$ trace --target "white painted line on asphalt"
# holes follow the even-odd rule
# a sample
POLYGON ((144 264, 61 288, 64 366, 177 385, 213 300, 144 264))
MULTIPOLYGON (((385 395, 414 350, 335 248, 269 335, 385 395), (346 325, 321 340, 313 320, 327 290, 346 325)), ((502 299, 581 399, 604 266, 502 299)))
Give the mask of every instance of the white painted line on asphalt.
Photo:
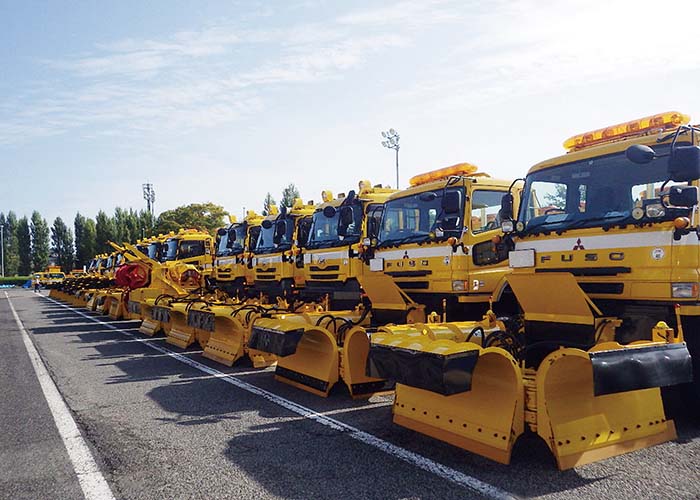
MULTIPOLYGON (((342 433, 352 438, 376 448, 392 456, 444 479, 462 486, 493 499, 512 499, 517 498, 503 489, 440 463, 434 461, 426 457, 391 443, 369 433, 313 410, 237 378, 232 374, 227 374, 163 347, 146 341, 146 345, 198 370, 265 399, 301 416, 342 433)), ((134 337, 133 333, 126 331, 50 298, 44 297, 49 301, 62 306, 83 317, 88 318, 107 327, 130 337, 134 337)))
POLYGON ((17 313, 7 292, 4 292, 13 316, 19 329, 33 367, 55 422, 57 428, 71 461, 86 500, 115 500, 108 484, 102 475, 69 410, 55 384, 51 378, 41 358, 17 313))

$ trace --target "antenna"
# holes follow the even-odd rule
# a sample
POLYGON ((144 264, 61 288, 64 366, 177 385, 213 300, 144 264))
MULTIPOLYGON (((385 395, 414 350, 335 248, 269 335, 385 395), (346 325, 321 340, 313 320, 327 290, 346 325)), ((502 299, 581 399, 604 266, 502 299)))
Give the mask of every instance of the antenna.
POLYGON ((148 211, 152 216, 154 212, 155 192, 153 184, 149 183, 142 184, 143 192, 143 197, 146 202, 148 211))

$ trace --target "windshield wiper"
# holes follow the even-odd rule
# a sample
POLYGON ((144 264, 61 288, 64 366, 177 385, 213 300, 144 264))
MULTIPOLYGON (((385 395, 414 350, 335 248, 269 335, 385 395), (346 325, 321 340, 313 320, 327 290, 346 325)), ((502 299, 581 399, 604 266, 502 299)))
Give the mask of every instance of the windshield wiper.
POLYGON ((566 227, 561 229, 561 231, 565 231, 577 228, 585 227, 587 224, 600 222, 611 221, 618 222, 625 219, 629 217, 628 213, 623 215, 613 216, 600 216, 583 219, 576 220, 570 225, 566 227))
POLYGON ((427 233, 425 234, 415 234, 407 236, 403 238, 396 239, 383 241, 378 246, 378 248, 386 247, 391 246, 397 246, 406 243, 423 241, 429 239, 429 234, 427 233))

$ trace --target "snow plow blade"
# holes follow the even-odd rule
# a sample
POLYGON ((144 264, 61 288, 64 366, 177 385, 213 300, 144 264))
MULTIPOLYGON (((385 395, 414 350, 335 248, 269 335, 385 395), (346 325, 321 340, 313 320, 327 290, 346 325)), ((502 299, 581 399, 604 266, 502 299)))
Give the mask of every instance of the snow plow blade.
POLYGON ((579 349, 565 348, 553 352, 544 359, 537 373, 537 432, 546 441, 557 461, 558 467, 562 470, 662 443, 677 438, 673 421, 666 419, 659 387, 687 382, 692 379, 690 356, 684 344, 648 343, 624 347, 614 342, 599 344, 588 352, 579 349))
POLYGON ((160 305, 156 304, 157 300, 155 301, 148 299, 146 301, 141 303, 141 313, 144 319, 138 331, 148 336, 153 336, 162 330, 166 332, 170 330, 170 311, 166 304, 160 305))
POLYGON ((255 368, 262 368, 275 364, 276 356, 261 352, 249 346, 250 328, 250 323, 259 315, 258 306, 224 305, 210 305, 206 313, 191 311, 192 319, 203 336, 206 330, 209 334, 202 355, 207 358, 230 367, 239 359, 247 355, 255 368))
MULTIPOLYGON (((524 393, 521 371, 515 359, 505 350, 497 347, 483 348, 475 342, 467 342, 453 331, 453 340, 435 331, 444 333, 450 324, 436 325, 417 325, 413 328, 389 327, 372 335, 368 366, 368 374, 396 380, 396 396, 393 409, 395 423, 504 464, 509 463, 514 443, 524 430, 524 393)), ((474 329, 465 322, 460 325, 462 332, 474 329)))
POLYGON ((258 318, 253 325, 251 333, 250 344, 251 348, 278 355, 275 379, 315 394, 326 397, 339 378, 339 352, 335 336, 325 328, 308 323, 303 315, 290 315, 286 318, 258 318))
POLYGON ((185 349, 195 342, 195 334, 194 329, 188 324, 188 315, 190 302, 178 302, 172 301, 169 307, 169 314, 171 326, 166 332, 166 342, 172 345, 185 349))

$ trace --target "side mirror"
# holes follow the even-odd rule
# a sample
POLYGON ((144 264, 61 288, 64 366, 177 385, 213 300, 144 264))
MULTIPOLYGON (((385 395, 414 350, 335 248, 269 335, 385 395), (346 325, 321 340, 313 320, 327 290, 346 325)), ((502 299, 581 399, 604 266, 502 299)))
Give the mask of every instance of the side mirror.
POLYGON ((628 160, 634 163, 639 164, 646 164, 652 161, 656 157, 656 153, 651 147, 644 145, 633 145, 626 149, 625 153, 628 160))
POLYGON ((700 178, 700 146, 678 146, 672 150, 668 164, 668 173, 671 180, 678 182, 688 182, 700 178))
POLYGON ((228 236, 228 240, 229 244, 235 242, 237 237, 236 233, 237 232, 233 229, 229 231, 228 236))
POLYGON ((226 235, 227 233, 227 229, 225 228, 219 228, 217 231, 217 235, 220 237, 222 237, 226 235))
POLYGON ((287 221, 283 219, 277 221, 275 229, 275 242, 278 243, 282 240, 285 235, 287 231, 287 221))
POLYGON ((336 214, 337 211, 335 207, 331 206, 327 206, 323 208, 323 215, 327 218, 333 218, 336 214))
POLYGON ((678 207, 685 207, 689 208, 695 206, 698 202, 698 187, 694 186, 674 186, 670 188, 669 195, 669 204, 678 207))
POLYGON ((353 223, 353 212, 352 208, 348 206, 343 206, 340 211, 340 224, 346 227, 353 223))
POLYGON ((462 197, 460 191, 454 190, 445 191, 444 196, 442 200, 442 207, 443 211, 447 214, 456 214, 460 212, 462 197))
POLYGON ((373 217, 369 217, 367 220, 367 236, 371 239, 376 238, 378 231, 378 227, 377 220, 373 217))
POLYGON ((267 220, 263 220, 261 224, 263 229, 270 229, 272 226, 273 225, 271 220, 265 219, 267 220))
POLYGON ((508 192, 502 196, 501 203, 501 207, 499 211, 499 217, 502 221, 505 220, 513 220, 513 213, 514 197, 512 193, 508 192))

